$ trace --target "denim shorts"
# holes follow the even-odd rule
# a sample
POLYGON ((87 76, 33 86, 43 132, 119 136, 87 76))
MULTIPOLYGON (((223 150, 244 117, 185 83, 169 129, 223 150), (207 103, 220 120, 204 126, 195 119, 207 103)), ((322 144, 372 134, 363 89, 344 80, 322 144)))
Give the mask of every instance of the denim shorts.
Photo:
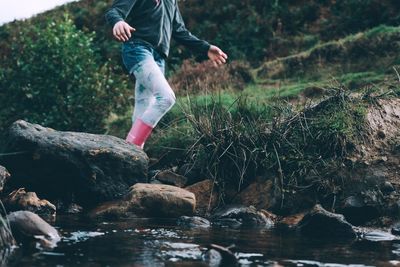
POLYGON ((145 41, 138 39, 131 39, 123 43, 122 48, 122 59, 125 66, 129 73, 133 74, 136 69, 140 64, 139 63, 150 59, 154 60, 160 68, 163 73, 165 72, 165 59, 160 53, 156 51, 152 45, 145 41))

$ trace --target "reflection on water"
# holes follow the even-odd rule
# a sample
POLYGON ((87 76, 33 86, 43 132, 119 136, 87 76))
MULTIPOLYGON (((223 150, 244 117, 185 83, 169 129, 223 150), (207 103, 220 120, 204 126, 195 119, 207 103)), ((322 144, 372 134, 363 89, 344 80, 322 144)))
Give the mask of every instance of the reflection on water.
POLYGON ((111 222, 98 222, 80 218, 76 216, 58 217, 56 225, 64 237, 55 249, 41 251, 33 248, 24 247, 17 249, 10 256, 4 255, 5 266, 207 266, 204 261, 208 245, 213 243, 223 246, 235 245, 232 250, 237 258, 240 266, 400 266, 400 242, 396 240, 385 239, 385 233, 377 231, 369 235, 370 240, 350 241, 332 239, 328 240, 305 238, 293 232, 284 232, 276 230, 215 228, 185 229, 179 228, 172 220, 142 219, 127 219, 111 222))

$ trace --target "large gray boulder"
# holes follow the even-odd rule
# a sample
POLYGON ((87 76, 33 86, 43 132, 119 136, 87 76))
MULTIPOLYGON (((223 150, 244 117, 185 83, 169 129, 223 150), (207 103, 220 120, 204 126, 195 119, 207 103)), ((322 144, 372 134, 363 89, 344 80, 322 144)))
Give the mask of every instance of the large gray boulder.
POLYGON ((0 159, 13 175, 6 185, 7 190, 22 188, 36 192, 39 196, 50 200, 75 201, 83 206, 92 206, 102 202, 120 198, 129 191, 129 187, 138 182, 143 182, 147 181, 148 157, 144 152, 116 137, 105 135, 100 135, 76 132, 64 132, 19 120, 12 124, 8 132, 6 152, 14 152, 12 156, 3 157, 0 159))

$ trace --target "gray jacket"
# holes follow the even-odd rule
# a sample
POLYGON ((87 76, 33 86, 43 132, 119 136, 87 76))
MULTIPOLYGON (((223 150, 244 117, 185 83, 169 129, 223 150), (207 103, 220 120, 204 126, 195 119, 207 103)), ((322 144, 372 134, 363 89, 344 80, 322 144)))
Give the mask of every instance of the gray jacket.
POLYGON ((208 42, 199 39, 190 33, 186 28, 178 7, 177 0, 114 0, 111 8, 106 12, 105 17, 108 23, 113 27, 117 22, 125 20, 130 25, 137 30, 132 34, 132 38, 136 38, 141 39, 153 45, 156 50, 168 57, 171 37, 179 43, 187 47, 197 53, 206 54, 210 46, 208 42))

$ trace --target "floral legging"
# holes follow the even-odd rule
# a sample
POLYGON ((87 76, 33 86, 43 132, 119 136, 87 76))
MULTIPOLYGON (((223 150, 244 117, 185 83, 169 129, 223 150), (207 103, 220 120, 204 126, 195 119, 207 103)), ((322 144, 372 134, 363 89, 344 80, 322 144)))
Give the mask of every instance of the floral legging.
POLYGON ((170 110, 175 103, 176 98, 174 93, 167 81, 164 75, 165 69, 165 60, 153 47, 145 42, 138 40, 134 40, 124 43, 122 52, 124 64, 130 73, 134 75, 136 79, 135 92, 135 104, 132 119, 133 123, 138 118, 148 125, 154 128, 162 117, 170 110))

